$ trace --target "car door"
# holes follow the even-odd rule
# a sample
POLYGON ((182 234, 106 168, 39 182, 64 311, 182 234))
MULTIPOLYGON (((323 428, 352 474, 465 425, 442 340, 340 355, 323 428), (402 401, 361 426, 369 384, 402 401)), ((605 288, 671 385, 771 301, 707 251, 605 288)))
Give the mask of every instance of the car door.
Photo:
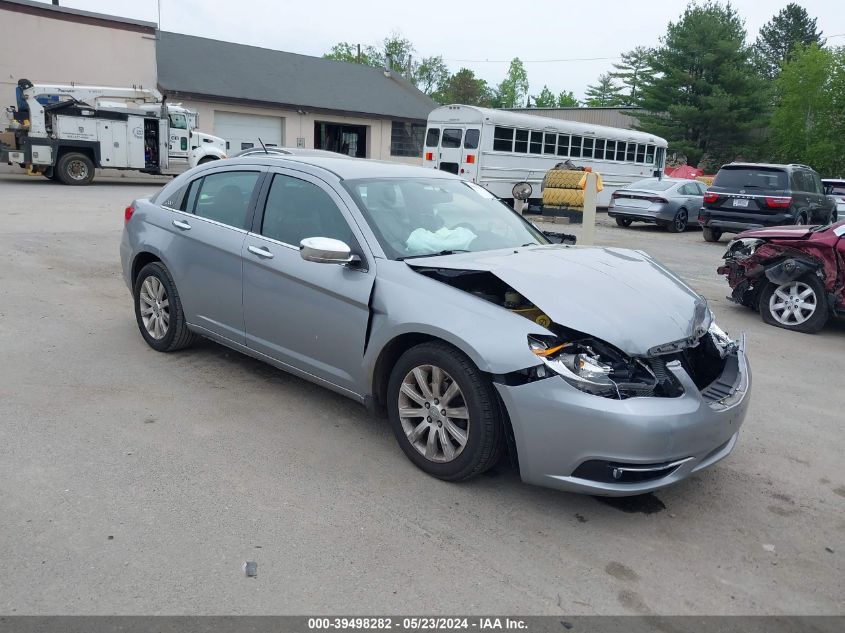
POLYGON ((171 210, 173 241, 168 249, 169 267, 180 294, 188 322, 212 333, 241 344, 245 344, 242 295, 242 248, 252 217, 263 172, 261 168, 220 168, 204 174, 191 182, 178 208, 171 210))
POLYGON ((361 369, 369 319, 369 302, 375 274, 372 258, 363 252, 360 245, 365 243, 349 210, 331 187, 320 179, 297 171, 278 169, 269 174, 259 202, 260 212, 243 246, 244 277, 243 296, 247 345, 279 362, 352 393, 363 394, 361 369), (298 246, 305 237, 327 237, 341 240, 363 259, 360 265, 323 264, 302 260, 298 246))

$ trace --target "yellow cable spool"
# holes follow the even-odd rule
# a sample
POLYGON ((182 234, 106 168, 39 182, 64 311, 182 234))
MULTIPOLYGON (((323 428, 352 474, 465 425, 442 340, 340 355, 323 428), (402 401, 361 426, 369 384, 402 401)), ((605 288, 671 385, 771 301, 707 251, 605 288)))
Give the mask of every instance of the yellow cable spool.
POLYGON ((545 179, 545 188, 575 189, 579 188, 579 181, 584 175, 584 171, 562 170, 553 170, 547 172, 545 179))
POLYGON ((584 203, 584 191, 580 189, 565 189, 545 188, 543 195, 543 205, 551 207, 583 207, 584 203))

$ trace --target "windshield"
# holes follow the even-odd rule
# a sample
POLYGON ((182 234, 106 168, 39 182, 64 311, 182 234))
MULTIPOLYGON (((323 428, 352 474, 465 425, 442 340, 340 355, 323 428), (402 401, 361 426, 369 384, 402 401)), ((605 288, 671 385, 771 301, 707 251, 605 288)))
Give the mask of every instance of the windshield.
POLYGON ((510 208, 480 186, 463 181, 431 178, 409 178, 405 179, 374 179, 345 181, 344 185, 353 196, 388 257, 392 259, 518 247, 530 244, 549 244, 548 240, 536 229, 510 208))
POLYGON ((635 182, 626 189, 641 189, 651 191, 665 191, 678 184, 676 181, 660 180, 654 178, 646 179, 635 182))

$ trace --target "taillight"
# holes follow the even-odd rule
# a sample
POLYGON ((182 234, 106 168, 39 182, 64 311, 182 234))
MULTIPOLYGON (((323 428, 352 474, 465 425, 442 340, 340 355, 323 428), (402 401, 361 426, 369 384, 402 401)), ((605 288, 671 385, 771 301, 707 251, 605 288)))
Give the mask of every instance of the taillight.
POLYGON ((428 161, 433 161, 433 152, 426 152, 425 155, 425 160, 428 161))
POLYGON ((792 203, 792 196, 783 196, 781 197, 767 197, 765 198, 767 206, 771 208, 779 208, 781 209, 790 207, 792 203))
POLYGON ((714 192, 707 191, 704 195, 704 202, 707 203, 715 203, 718 199, 718 194, 714 192))
POLYGON ((653 203, 666 203, 668 202, 665 198, 659 197, 652 197, 648 198, 648 200, 653 203))
POLYGON ((124 215, 125 219, 125 223, 129 222, 133 215, 135 210, 134 203, 126 207, 124 215))
POLYGON ((611 200, 614 200, 622 196, 621 195, 621 194, 617 192, 613 192, 611 195, 611 200))
POLYGON ((475 162, 475 156, 473 155, 467 155, 466 158, 466 163, 470 164, 474 164, 475 162))

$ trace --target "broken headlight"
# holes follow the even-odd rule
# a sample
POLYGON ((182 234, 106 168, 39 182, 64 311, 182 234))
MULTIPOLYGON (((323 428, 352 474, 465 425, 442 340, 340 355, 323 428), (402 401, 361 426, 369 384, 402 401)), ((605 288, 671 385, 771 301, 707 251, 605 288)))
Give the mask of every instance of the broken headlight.
POLYGON ((619 364, 620 358, 613 358, 595 349, 585 341, 560 343, 544 337, 529 336, 528 341, 530 348, 535 355, 543 361, 545 367, 565 380, 571 385, 584 392, 609 397, 623 397, 614 378, 615 369, 619 364))
POLYGON ((730 338, 729 335, 716 324, 715 317, 711 312, 712 319, 708 331, 715 348, 718 350, 720 357, 724 359, 727 355, 735 352, 738 347, 737 342, 730 338))
POLYGON ((745 259, 752 256, 756 250, 764 241, 760 239, 750 238, 742 238, 731 241, 722 259, 745 259))

